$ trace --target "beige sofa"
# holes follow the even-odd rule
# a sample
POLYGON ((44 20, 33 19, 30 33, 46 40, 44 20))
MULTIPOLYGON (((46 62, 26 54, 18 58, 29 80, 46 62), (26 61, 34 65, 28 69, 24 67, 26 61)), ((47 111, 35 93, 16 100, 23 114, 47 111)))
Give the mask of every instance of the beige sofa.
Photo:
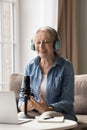
MULTIPOLYGON (((72 129, 75 130, 87 130, 87 74, 83 74, 85 75, 75 75, 75 98, 74 107, 75 111, 78 121, 78 128, 72 129)), ((11 76, 9 78, 9 89, 15 92, 16 96, 16 100, 18 103, 20 88, 23 77, 23 75, 21 74, 13 73, 15 74, 11 74, 11 76)))
POLYGON ((75 130, 82 130, 80 129, 85 130, 87 130, 87 74, 82 74, 84 75, 75 75, 75 95, 74 99, 75 97, 74 108, 78 121, 78 129, 75 130))

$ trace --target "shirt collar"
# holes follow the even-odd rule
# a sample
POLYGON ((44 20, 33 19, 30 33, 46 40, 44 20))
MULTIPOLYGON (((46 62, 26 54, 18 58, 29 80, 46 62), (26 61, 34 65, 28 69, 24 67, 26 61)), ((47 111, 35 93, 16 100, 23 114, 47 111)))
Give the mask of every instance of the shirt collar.
MULTIPOLYGON (((60 59, 62 59, 61 56, 60 57, 57 53, 56 56, 55 61, 53 66, 60 65, 64 64, 61 62, 64 62, 60 59)), ((39 65, 40 59, 41 59, 38 55, 35 59, 35 65, 39 65)))

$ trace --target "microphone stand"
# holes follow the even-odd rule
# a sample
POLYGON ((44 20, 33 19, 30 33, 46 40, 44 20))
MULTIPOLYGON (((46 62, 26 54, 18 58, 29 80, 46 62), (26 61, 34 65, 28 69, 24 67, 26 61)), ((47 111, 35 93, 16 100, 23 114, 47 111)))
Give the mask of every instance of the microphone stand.
POLYGON ((24 98, 25 105, 24 108, 24 114, 27 115, 27 95, 25 93, 24 98))

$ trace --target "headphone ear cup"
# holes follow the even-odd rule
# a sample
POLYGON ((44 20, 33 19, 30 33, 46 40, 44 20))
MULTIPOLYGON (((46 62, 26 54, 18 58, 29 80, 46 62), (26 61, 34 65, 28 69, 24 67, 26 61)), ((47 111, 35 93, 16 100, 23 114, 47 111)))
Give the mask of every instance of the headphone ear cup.
POLYGON ((57 52, 61 47, 61 41, 59 39, 55 41, 54 46, 54 48, 57 52))
POLYGON ((33 42, 33 40, 31 40, 31 50, 35 51, 35 46, 33 42))

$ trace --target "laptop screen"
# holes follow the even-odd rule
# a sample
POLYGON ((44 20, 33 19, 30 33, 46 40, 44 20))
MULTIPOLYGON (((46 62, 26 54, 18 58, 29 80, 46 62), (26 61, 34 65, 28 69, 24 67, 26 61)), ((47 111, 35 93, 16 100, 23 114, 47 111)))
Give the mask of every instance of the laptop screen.
POLYGON ((12 91, 0 91, 0 123, 17 123, 18 122, 17 109, 16 104, 15 93, 12 91))

